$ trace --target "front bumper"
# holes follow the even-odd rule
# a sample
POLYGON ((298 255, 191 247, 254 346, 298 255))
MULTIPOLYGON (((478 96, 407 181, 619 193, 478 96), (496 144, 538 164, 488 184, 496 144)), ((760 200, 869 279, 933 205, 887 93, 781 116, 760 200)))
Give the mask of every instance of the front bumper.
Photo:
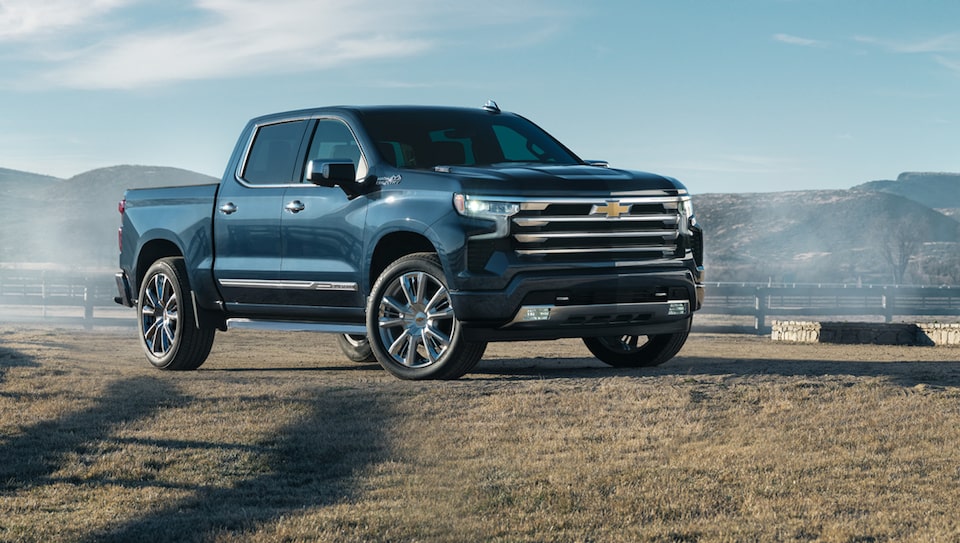
POLYGON ((565 337, 584 337, 629 334, 646 335, 678 332, 686 329, 689 319, 702 303, 703 290, 690 271, 685 269, 661 269, 640 272, 607 274, 543 276, 517 276, 504 291, 451 291, 452 302, 467 338, 479 341, 550 339, 565 337))

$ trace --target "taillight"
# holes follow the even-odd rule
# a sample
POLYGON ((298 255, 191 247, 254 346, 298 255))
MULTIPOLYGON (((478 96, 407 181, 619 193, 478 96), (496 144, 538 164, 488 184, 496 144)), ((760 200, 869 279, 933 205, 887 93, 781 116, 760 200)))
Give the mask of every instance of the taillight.
POLYGON ((124 214, 125 210, 125 203, 126 205, 125 199, 121 199, 118 204, 118 210, 121 215, 124 214))

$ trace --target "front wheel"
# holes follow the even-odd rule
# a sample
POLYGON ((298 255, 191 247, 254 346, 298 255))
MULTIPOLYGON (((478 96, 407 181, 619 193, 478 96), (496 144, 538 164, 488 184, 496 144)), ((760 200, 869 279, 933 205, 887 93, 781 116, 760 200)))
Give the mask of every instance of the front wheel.
POLYGON ((692 318, 687 320, 685 331, 667 334, 608 336, 582 339, 589 351, 601 361, 613 367, 627 368, 646 367, 656 366, 667 362, 677 354, 683 346, 689 334, 692 318))
POLYGON ((140 285, 137 307, 140 342, 148 360, 155 367, 166 370, 195 370, 206 360, 211 349, 216 328, 197 328, 193 308, 189 298, 190 291, 183 258, 165 258, 157 261, 148 269, 140 285))
POLYGON ((370 346, 379 363, 389 372, 401 379, 456 379, 472 369, 483 355, 487 343, 466 341, 462 336, 461 326, 454 313, 442 267, 436 255, 429 253, 417 253, 400 258, 386 268, 373 285, 367 308, 367 327, 370 346))

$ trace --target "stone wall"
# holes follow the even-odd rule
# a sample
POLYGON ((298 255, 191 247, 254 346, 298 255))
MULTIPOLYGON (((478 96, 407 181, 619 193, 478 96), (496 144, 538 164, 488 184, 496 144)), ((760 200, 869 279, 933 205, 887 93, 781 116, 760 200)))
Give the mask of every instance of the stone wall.
POLYGON ((903 323, 830 322, 796 321, 773 321, 771 337, 773 341, 804 343, 871 344, 898 345, 960 346, 960 324, 922 323, 917 324, 903 323))

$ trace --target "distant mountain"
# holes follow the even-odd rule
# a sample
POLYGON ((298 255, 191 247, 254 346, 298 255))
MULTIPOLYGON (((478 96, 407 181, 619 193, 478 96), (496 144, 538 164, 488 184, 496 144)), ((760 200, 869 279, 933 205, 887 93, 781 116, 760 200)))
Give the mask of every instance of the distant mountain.
POLYGON ((960 173, 930 172, 905 172, 900 174, 896 180, 878 180, 855 186, 850 190, 883 192, 898 195, 915 201, 934 209, 960 209, 960 173))

